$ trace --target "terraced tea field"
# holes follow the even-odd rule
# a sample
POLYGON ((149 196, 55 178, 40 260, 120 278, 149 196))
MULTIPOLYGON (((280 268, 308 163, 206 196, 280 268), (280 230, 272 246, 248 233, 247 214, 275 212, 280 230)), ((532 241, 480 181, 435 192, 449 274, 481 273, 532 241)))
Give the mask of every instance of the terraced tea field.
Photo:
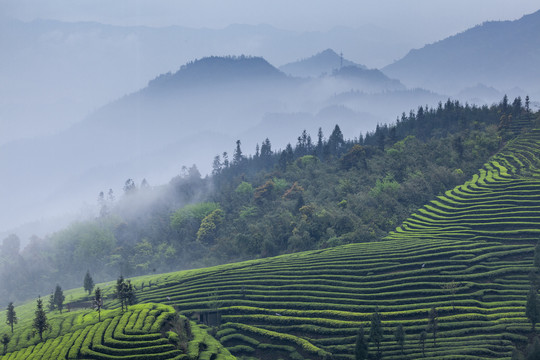
POLYGON ((61 321, 51 321, 52 327, 43 342, 39 342, 25 347, 24 343, 33 338, 30 327, 25 327, 23 331, 16 331, 13 337, 11 347, 16 347, 20 349, 0 357, 3 360, 76 359, 128 359, 132 360, 189 359, 209 359, 213 356, 217 359, 225 360, 234 358, 213 338, 207 335, 206 331, 193 323, 190 330, 193 334, 193 339, 187 343, 186 349, 182 350, 171 339, 175 335, 164 336, 163 331, 176 323, 184 323, 189 320, 183 318, 179 318, 173 308, 165 305, 151 304, 133 306, 127 311, 123 313, 119 310, 111 311, 103 311, 101 321, 98 321, 97 314, 91 311, 79 311, 65 314, 59 317, 61 321))
POLYGON ((222 324, 216 336, 235 355, 255 358, 282 359, 318 358, 352 359, 356 332, 361 325, 368 333, 371 314, 377 309, 381 315, 385 334, 382 346, 384 359, 422 359, 419 335, 428 325, 428 311, 433 307, 438 311, 438 331, 435 345, 430 332, 425 347, 425 357, 431 359, 463 359, 510 358, 513 345, 524 346, 530 331, 530 325, 525 317, 525 299, 529 287, 528 274, 532 265, 533 250, 540 234, 540 180, 539 176, 540 131, 534 130, 508 145, 505 150, 493 158, 471 181, 448 192, 418 211, 384 241, 340 247, 169 275, 153 279, 153 285, 139 294, 139 300, 168 303, 187 315, 219 306, 222 324), (406 337, 403 355, 393 335, 398 323, 404 326, 406 337))
MULTIPOLYGON (((383 359, 510 359, 514 346, 523 347, 529 339, 531 327, 525 316, 525 305, 529 284, 528 274, 532 267, 534 247, 540 235, 540 130, 533 130, 510 143, 468 182, 448 192, 420 209, 385 239, 379 242, 363 243, 214 267, 132 279, 140 302, 149 306, 138 305, 129 315, 121 315, 113 309, 102 323, 95 322, 95 314, 74 315, 67 330, 57 330, 57 337, 7 355, 1 359, 46 358, 53 348, 63 349, 60 358, 108 359, 112 358, 147 359, 211 359, 232 358, 227 351, 240 359, 354 359, 354 347, 357 330, 362 326, 368 334, 371 315, 377 310, 381 314, 384 336, 381 346, 383 359), (206 316, 219 318, 220 326, 210 330, 227 350, 223 348, 201 329, 205 341, 190 343, 188 355, 171 345, 160 333, 160 320, 172 311, 170 306, 187 317, 206 316), (419 336, 428 327, 428 311, 434 307, 438 313, 436 341, 430 331, 423 346, 419 336), (403 353, 393 335, 398 325, 403 325, 406 334, 403 353), (161 311, 148 321, 141 319, 157 309, 161 311)), ((370 354, 376 351, 370 342, 370 354)), ((119 305, 112 301, 111 308, 119 305)))

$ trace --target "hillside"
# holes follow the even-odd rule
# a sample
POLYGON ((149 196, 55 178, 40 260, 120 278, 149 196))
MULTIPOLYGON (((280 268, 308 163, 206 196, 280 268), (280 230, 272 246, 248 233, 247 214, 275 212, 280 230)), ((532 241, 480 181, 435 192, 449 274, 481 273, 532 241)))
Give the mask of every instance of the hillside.
MULTIPOLYGON (((219 294, 223 324, 217 335, 233 354, 264 358, 264 344, 282 343, 290 346, 307 358, 320 358, 327 352, 337 359, 352 359, 356 332, 362 325, 368 334, 371 315, 377 308, 381 315, 384 331, 382 350, 384 358, 417 359, 422 357, 418 339, 420 332, 427 328, 429 308, 436 308, 438 315, 438 329, 436 345, 430 332, 426 344, 426 358, 437 359, 444 357, 477 359, 510 357, 514 346, 524 347, 530 327, 525 316, 525 301, 529 286, 528 275, 533 266, 533 245, 538 241, 540 210, 535 204, 540 196, 540 182, 538 171, 540 163, 540 130, 534 130, 512 142, 481 169, 472 180, 432 202, 408 220, 385 240, 275 258, 168 276, 156 288, 140 295, 142 301, 164 301, 166 296, 171 296, 170 304, 187 314, 205 309, 210 293, 219 294), (402 356, 393 336, 397 324, 402 324, 407 335, 402 356)), ((278 355, 287 357, 284 347, 278 355)))
MULTIPOLYGON (((509 129, 522 133, 488 161, 472 178, 422 207, 386 238, 368 243, 361 243, 207 268, 136 278, 132 279, 139 303, 159 303, 173 306, 181 314, 200 317, 211 325, 217 325, 210 315, 219 310, 219 327, 210 331, 234 356, 261 359, 273 358, 294 359, 352 359, 358 329, 362 327, 368 335, 373 312, 378 312, 382 320, 383 335, 380 350, 384 359, 455 359, 509 359, 515 347, 524 349, 528 341, 531 326, 524 314, 527 293, 539 270, 533 264, 534 245, 538 242, 540 209, 536 204, 540 198, 540 129, 530 129, 531 121, 525 117, 509 125, 509 129), (403 349, 395 342, 394 333, 399 324, 406 331, 403 349), (435 337, 427 316, 432 309, 436 312, 435 337), (421 331, 427 331, 427 339, 420 341, 421 331)), ((103 284, 109 299, 106 307, 114 309, 120 305, 110 298, 112 284, 103 284)), ((26 356, 40 350, 38 346, 24 349, 26 356)), ((86 298, 80 290, 72 294, 74 300, 86 298)), ((370 341, 370 353, 375 355, 376 345, 370 341)))
POLYGON ((29 324, 25 324, 24 331, 18 331, 14 333, 11 340, 19 350, 14 351, 0 357, 2 359, 112 359, 150 360, 169 359, 198 359, 211 358, 223 360, 235 359, 223 346, 207 334, 206 330, 182 316, 178 316, 172 307, 156 304, 133 305, 128 311, 112 310, 102 310, 99 320, 96 313, 81 310, 51 317, 49 321, 51 327, 46 334, 43 342, 36 342, 33 338, 29 324))
POLYGON ((145 87, 96 109, 83 120, 58 133, 36 139, 27 139, 0 145, 0 165, 4 170, 3 186, 0 190, 0 197, 12 205, 9 211, 4 211, 0 217, 0 231, 5 231, 16 224, 31 220, 64 215, 61 209, 75 209, 85 202, 93 203, 100 188, 112 188, 118 192, 126 179, 146 179, 152 184, 160 184, 179 174, 181 167, 197 164, 202 174, 210 174, 212 158, 217 153, 221 153, 237 140, 241 140, 245 149, 255 149, 256 144, 271 134, 274 148, 284 148, 293 136, 306 130, 315 135, 319 127, 329 134, 339 119, 325 110, 331 107, 345 107, 349 114, 343 122, 344 130, 356 135, 370 130, 378 123, 388 122, 404 109, 427 103, 436 104, 443 97, 412 92, 394 105, 392 100, 402 95, 400 82, 390 80, 375 70, 365 70, 362 76, 347 74, 307 80, 288 77, 262 58, 246 56, 210 56, 187 63, 177 71, 159 75, 145 87), (338 94, 353 91, 361 96, 360 101, 343 103, 338 94), (275 125, 270 123, 272 118, 285 118, 277 131, 275 125), (274 131, 266 134, 268 126, 274 131), (381 100, 386 106, 377 106, 381 100))
POLYGON ((332 74, 335 70, 339 70, 341 67, 350 66, 366 69, 364 65, 357 64, 344 58, 331 49, 327 49, 308 58, 285 64, 279 67, 280 70, 289 75, 300 77, 318 77, 332 74))
POLYGON ((427 45, 420 49, 411 50, 405 57, 381 69, 391 77, 398 78, 404 83, 412 87, 418 86, 439 92, 456 94, 461 90, 468 87, 475 86, 479 83, 507 92, 518 86, 524 91, 534 96, 540 93, 540 88, 536 80, 540 77, 540 73, 537 64, 540 58, 540 39, 537 35, 540 31, 540 10, 515 21, 497 21, 487 22, 458 34, 432 44, 427 45))

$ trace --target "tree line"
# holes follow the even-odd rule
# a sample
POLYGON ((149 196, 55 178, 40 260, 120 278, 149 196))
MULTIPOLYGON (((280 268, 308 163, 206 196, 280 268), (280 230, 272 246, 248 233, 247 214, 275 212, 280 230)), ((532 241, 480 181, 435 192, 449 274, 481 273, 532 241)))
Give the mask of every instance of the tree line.
POLYGON ((102 190, 97 197, 98 214, 94 220, 76 223, 45 238, 33 237, 23 250, 16 234, 4 239, 0 248, 0 257, 4 260, 0 269, 0 300, 6 302, 34 298, 59 282, 70 288, 78 286, 88 268, 98 282, 114 279, 119 274, 130 276, 191 268, 352 243, 378 240, 397 226, 414 211, 436 196, 465 181, 493 154, 521 130, 538 125, 539 114, 531 112, 528 103, 517 98, 512 103, 505 97, 499 104, 479 107, 449 100, 433 108, 423 106, 400 117, 392 125, 380 124, 373 131, 346 138, 337 124, 327 137, 320 129, 314 138, 305 130, 283 149, 274 150, 270 139, 265 138, 249 156, 237 140, 230 157, 226 152, 214 157, 211 176, 202 177, 196 166, 185 167, 167 184, 153 187, 144 180, 138 185, 132 178, 125 181, 122 195, 102 190))

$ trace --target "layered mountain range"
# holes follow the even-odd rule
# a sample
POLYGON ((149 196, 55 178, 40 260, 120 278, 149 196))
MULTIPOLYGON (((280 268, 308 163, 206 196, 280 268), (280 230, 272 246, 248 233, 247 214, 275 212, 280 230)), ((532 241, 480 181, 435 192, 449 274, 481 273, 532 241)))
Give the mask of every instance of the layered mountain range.
POLYGON ((196 164, 203 174, 209 173, 213 155, 232 152, 236 140, 241 140, 245 154, 253 153, 256 145, 268 137, 275 148, 282 148, 297 137, 305 128, 314 138, 320 126, 327 136, 335 124, 339 124, 345 134, 354 137, 374 129, 378 123, 389 123, 401 114, 422 105, 434 106, 453 95, 465 101, 488 102, 497 101, 505 91, 509 96, 531 94, 534 103, 534 94, 540 93, 538 81, 540 11, 511 22, 489 22, 418 50, 413 50, 402 59, 380 70, 366 68, 329 49, 308 58, 284 65, 278 69, 263 58, 247 56, 218 56, 206 57, 186 63, 177 71, 159 75, 145 87, 96 110, 82 121, 59 133, 37 139, 23 140, 2 145, 0 149, 0 165, 4 170, 0 197, 10 204, 10 211, 3 215, 0 229, 8 228, 22 219, 40 218, 47 214, 61 213, 67 207, 72 208, 84 201, 93 202, 99 192, 111 188, 120 191, 125 180, 131 178, 140 181, 145 178, 152 184, 163 183, 180 172, 181 167, 196 164))

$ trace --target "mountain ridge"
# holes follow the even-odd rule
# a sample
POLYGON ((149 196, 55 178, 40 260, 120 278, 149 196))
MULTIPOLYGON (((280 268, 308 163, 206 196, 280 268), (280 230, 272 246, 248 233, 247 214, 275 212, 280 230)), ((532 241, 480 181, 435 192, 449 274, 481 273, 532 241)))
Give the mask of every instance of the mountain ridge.
POLYGON ((499 90, 508 91, 518 85, 533 94, 540 94, 540 88, 534 80, 540 77, 540 71, 536 65, 540 58, 540 38, 534 34, 540 33, 540 10, 513 21, 490 21, 421 48, 412 50, 403 58, 383 68, 382 71, 391 76, 399 79, 410 86, 420 86, 436 91, 448 89, 456 93, 466 87, 474 86, 479 83, 494 87, 499 90))

